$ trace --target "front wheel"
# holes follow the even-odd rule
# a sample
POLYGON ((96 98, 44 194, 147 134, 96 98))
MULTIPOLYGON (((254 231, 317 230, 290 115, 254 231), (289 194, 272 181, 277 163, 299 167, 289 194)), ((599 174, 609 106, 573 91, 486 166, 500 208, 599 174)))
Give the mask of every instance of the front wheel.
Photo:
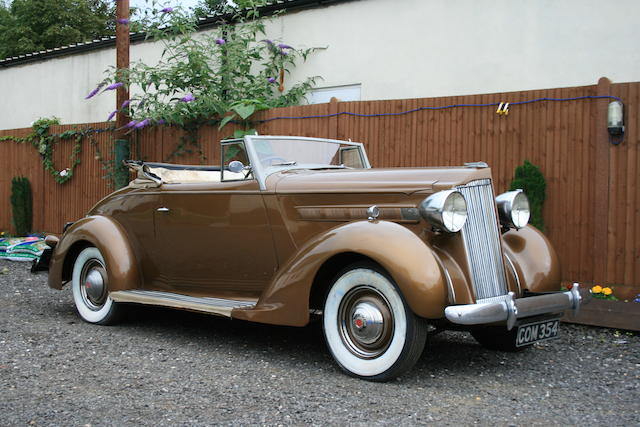
POLYGON ((399 376, 413 367, 419 358, 424 348, 427 334, 427 326, 424 320, 415 316, 406 303, 393 280, 372 263, 353 265, 340 273, 328 292, 323 311, 323 328, 327 344, 338 365, 348 374, 371 381, 387 381, 399 376))
POLYGON ((72 289, 74 301, 78 312, 81 318, 90 323, 105 325, 116 323, 122 314, 122 307, 108 296, 108 274, 103 256, 96 247, 88 247, 80 252, 74 264, 72 276, 72 289))

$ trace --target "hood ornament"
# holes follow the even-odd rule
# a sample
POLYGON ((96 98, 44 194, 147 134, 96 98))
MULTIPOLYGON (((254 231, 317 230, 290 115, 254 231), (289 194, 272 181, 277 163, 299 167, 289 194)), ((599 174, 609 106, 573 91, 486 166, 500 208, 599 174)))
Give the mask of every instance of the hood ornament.
POLYGON ((368 221, 373 221, 377 219, 379 216, 380 212, 379 208, 375 205, 368 207, 367 210, 368 221))

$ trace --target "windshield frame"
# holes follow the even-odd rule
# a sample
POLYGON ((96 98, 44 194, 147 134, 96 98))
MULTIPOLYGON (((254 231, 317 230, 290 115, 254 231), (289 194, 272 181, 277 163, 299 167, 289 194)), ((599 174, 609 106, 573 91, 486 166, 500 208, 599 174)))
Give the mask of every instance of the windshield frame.
MULTIPOLYGON (((253 175, 258 182, 261 190, 266 190, 266 180, 269 175, 285 170, 304 169, 309 169, 309 167, 304 165, 288 165, 272 166, 265 168, 260 161, 254 145, 254 141, 267 140, 313 141, 352 146, 357 148, 360 155, 363 166, 367 169, 371 168, 363 143, 321 138, 290 136, 260 135, 247 135, 240 139, 230 139, 221 141, 221 144, 244 141, 247 152, 251 165, 253 175)), ((342 168, 339 166, 331 165, 327 165, 327 169, 342 168)))

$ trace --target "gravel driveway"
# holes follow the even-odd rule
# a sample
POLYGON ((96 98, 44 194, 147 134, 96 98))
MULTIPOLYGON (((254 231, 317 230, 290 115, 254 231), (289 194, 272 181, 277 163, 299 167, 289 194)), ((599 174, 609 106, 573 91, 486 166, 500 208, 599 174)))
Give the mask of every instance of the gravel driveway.
POLYGON ((640 421, 640 336, 617 331, 563 324, 561 338, 514 355, 484 350, 466 333, 448 332, 433 337, 415 369, 395 382, 381 384, 362 381, 344 375, 333 362, 324 344, 321 329, 317 323, 303 329, 252 324, 175 310, 141 306, 121 325, 110 327, 93 326, 78 319, 69 288, 59 292, 46 287, 46 274, 31 275, 26 264, 0 260, 0 308, 0 425, 202 425, 219 424, 316 425, 425 424, 540 425, 561 424, 638 425, 640 421))

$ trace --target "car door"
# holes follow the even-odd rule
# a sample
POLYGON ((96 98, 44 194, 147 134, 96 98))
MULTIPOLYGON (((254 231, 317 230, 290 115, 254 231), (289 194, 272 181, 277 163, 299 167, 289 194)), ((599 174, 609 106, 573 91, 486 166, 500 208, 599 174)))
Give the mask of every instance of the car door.
POLYGON ((263 199, 256 180, 162 185, 161 206, 155 211, 156 239, 162 246, 160 273, 154 284, 154 289, 196 296, 233 297, 257 297, 273 276, 277 267, 272 236, 263 199))

